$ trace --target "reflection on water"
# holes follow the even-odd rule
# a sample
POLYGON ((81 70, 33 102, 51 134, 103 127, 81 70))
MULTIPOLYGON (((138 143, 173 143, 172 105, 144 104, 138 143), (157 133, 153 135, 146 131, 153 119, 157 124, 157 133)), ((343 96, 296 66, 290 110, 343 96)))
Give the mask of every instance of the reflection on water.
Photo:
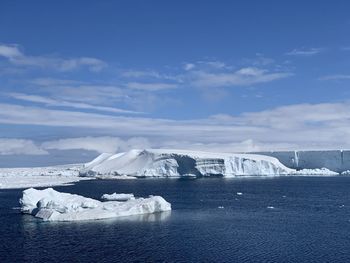
POLYGON ((36 218, 32 216, 24 213, 21 217, 21 221, 24 228, 28 227, 32 228, 34 226, 32 225, 39 226, 43 223, 48 223, 52 225, 57 224, 114 224, 120 222, 157 222, 164 221, 168 220, 171 215, 171 211, 167 211, 163 212, 145 214, 119 217, 106 219, 92 220, 70 221, 43 221, 42 219, 36 218))

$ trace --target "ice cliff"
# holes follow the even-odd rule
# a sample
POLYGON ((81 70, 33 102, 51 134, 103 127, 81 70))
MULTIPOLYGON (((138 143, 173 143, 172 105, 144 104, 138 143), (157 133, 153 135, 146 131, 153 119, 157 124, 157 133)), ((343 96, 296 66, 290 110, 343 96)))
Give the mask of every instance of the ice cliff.
POLYGON ((80 171, 80 175, 85 176, 110 175, 124 175, 140 177, 177 177, 194 176, 198 177, 205 176, 222 176, 226 177, 245 176, 253 176, 285 175, 292 174, 296 171, 287 167, 280 163, 276 158, 268 156, 253 154, 232 154, 177 150, 155 149, 148 149, 146 150, 132 150, 124 153, 112 154, 102 154, 89 163, 85 164, 84 168, 80 171))

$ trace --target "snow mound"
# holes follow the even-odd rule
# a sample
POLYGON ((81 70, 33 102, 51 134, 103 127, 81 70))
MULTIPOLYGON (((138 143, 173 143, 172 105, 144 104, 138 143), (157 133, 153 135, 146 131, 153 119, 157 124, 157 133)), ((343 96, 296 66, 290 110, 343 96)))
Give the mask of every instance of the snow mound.
POLYGON ((326 168, 320 168, 322 169, 315 168, 317 169, 304 169, 297 171, 292 174, 296 175, 313 176, 317 176, 321 175, 326 176, 330 176, 339 175, 339 173, 332 171, 326 168))
POLYGON ((115 193, 111 194, 105 194, 101 196, 102 201, 103 200, 116 201, 122 201, 133 200, 135 199, 134 194, 127 194, 123 193, 117 194, 119 193, 115 193))
POLYGON ((40 190, 31 188, 23 191, 23 195, 20 201, 22 212, 30 214, 47 221, 65 221, 88 220, 104 219, 111 218, 145 214, 154 213, 171 210, 171 204, 166 201, 160 196, 151 196, 148 198, 140 198, 123 202, 114 201, 102 202, 94 199, 88 198, 74 194, 64 193, 58 192, 51 188, 40 190))
POLYGON ((280 163, 276 158, 268 156, 253 154, 240 154, 218 153, 179 150, 155 149, 149 149, 145 150, 133 150, 123 153, 112 155, 105 154, 101 155, 91 162, 86 164, 79 174, 85 176, 116 175, 116 176, 125 175, 139 177, 184 177, 189 175, 200 176, 217 176, 232 177, 237 176, 286 175, 291 174, 296 171, 287 167, 280 163))

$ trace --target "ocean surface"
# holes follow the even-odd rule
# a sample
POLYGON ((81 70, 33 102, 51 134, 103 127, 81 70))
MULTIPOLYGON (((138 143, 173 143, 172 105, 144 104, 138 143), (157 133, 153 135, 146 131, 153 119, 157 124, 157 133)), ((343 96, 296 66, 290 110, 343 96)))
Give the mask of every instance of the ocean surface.
POLYGON ((103 180, 83 181, 71 186, 53 187, 59 191, 79 194, 87 197, 98 198, 105 193, 133 193, 137 196, 160 195, 172 204, 173 211, 167 213, 97 221, 73 222, 44 222, 29 215, 22 215, 18 209, 18 200, 21 196, 21 190, 0 190, 0 262, 350 262, 350 177, 338 177, 294 177, 233 179, 209 178, 187 180, 173 179, 103 180))

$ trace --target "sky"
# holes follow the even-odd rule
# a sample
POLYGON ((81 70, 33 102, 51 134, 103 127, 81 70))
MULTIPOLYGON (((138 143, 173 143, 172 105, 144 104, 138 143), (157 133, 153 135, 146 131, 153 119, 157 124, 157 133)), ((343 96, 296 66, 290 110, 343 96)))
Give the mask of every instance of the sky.
POLYGON ((0 4, 0 167, 47 165, 88 161, 103 152, 120 152, 135 148, 172 148, 224 152, 236 152, 298 150, 350 149, 350 1, 344 1, 195 1, 153 1, 30 1, 2 0, 0 4))

